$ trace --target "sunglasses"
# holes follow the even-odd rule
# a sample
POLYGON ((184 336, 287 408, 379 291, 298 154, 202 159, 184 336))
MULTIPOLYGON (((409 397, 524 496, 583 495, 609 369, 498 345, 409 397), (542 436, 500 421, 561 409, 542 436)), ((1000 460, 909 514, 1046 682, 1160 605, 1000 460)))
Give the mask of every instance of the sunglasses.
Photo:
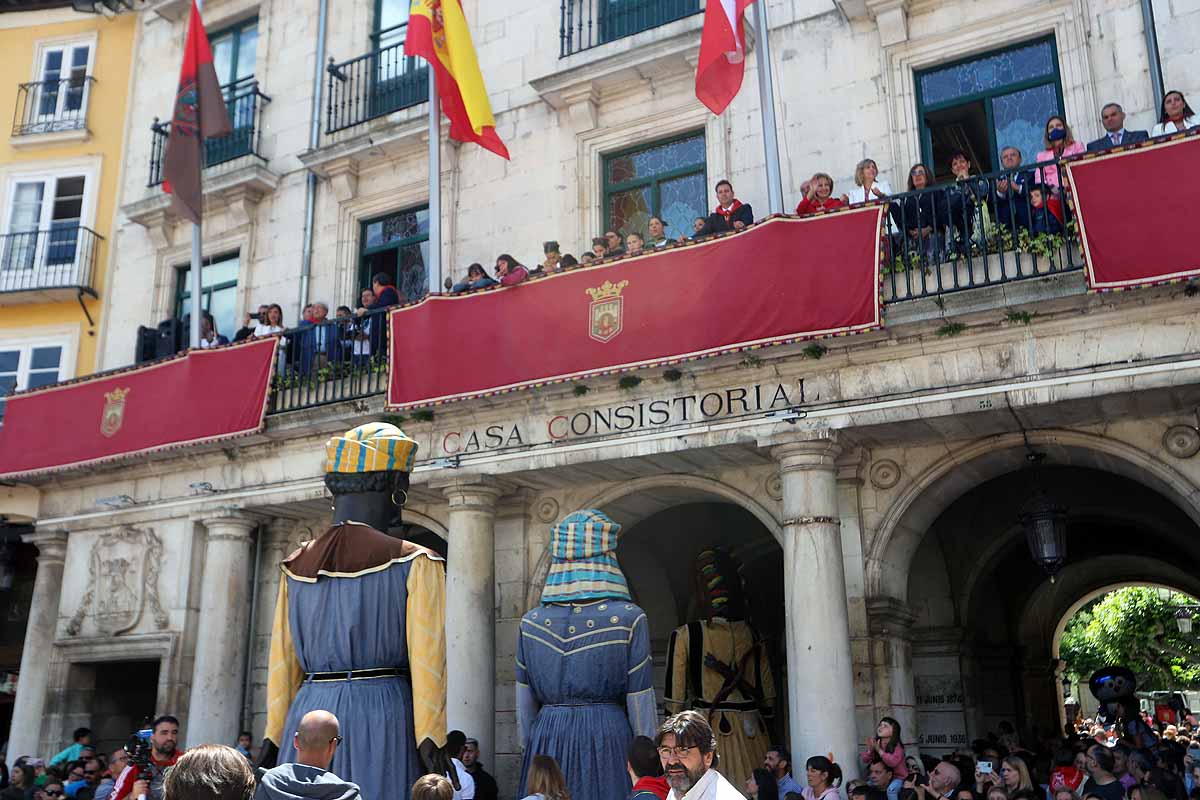
POLYGON ((47 796, 55 797, 64 795, 62 790, 43 790, 43 794, 47 796))

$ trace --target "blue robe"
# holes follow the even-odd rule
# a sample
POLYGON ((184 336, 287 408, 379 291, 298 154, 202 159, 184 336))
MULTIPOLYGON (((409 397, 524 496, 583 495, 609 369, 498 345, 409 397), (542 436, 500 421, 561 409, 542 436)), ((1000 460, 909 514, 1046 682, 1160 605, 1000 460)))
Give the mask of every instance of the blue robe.
POLYGON ((641 608, 625 600, 608 599, 585 603, 543 605, 526 613, 521 622, 516 654, 517 720, 524 748, 520 795, 527 794, 526 781, 532 757, 541 753, 555 758, 565 776, 572 800, 626 800, 631 788, 626 766, 627 750, 634 735, 654 736, 658 725, 647 619, 641 608))

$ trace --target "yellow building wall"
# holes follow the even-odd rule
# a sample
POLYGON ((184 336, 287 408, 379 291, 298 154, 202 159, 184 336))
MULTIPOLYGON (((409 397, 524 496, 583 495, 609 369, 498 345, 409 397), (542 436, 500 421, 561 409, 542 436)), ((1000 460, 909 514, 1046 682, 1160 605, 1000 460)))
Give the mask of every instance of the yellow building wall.
MULTIPOLYGON (((92 284, 100 298, 83 297, 94 324, 90 326, 76 299, 51 303, 32 304, 14 303, 14 297, 0 295, 0 339, 32 338, 42 328, 62 330, 64 326, 78 326, 78 349, 75 360, 75 375, 61 374, 60 380, 88 374, 95 370, 97 343, 117 205, 124 141, 127 102, 138 15, 128 12, 109 19, 97 14, 86 14, 65 10, 0 14, 0 104, 0 166, 9 171, 21 170, 23 164, 53 167, 53 162, 99 157, 98 185, 93 191, 95 210, 93 229, 103 238, 97 249, 92 284), (10 122, 17 108, 19 84, 34 80, 39 43, 45 40, 93 34, 97 35, 92 72, 94 79, 87 107, 87 127, 92 135, 85 141, 32 144, 14 148, 10 122)), ((38 142, 39 135, 18 137, 20 141, 38 142)), ((7 214, 8 197, 0 198, 7 214)))

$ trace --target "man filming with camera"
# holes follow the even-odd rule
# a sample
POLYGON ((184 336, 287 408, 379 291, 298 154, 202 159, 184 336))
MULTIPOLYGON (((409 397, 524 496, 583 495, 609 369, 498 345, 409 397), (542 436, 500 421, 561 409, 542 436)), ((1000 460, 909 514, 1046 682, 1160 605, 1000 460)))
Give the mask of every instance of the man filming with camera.
POLYGON ((167 769, 175 764, 182 753, 177 748, 179 733, 179 722, 174 716, 162 715, 152 722, 147 757, 140 765, 136 754, 132 754, 129 763, 119 776, 110 796, 110 800, 162 800, 164 774, 167 769))

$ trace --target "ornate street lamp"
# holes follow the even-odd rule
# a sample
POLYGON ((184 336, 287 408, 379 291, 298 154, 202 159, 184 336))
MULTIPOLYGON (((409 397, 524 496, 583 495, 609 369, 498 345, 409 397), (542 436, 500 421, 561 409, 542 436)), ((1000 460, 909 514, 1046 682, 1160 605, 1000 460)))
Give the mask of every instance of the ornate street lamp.
MULTIPOLYGON (((1030 498, 1021 509, 1020 519, 1032 557, 1054 581, 1056 574, 1066 561, 1067 553, 1066 533, 1067 529, 1067 509, 1058 503, 1042 488, 1036 488, 1030 498)), ((1032 465, 1032 484, 1036 486, 1040 465, 1045 456, 1041 453, 1030 452, 1027 458, 1032 465)))
POLYGON ((1175 615, 1175 621, 1181 634, 1188 635, 1192 634, 1193 624, 1193 611, 1191 607, 1180 607, 1175 615))

